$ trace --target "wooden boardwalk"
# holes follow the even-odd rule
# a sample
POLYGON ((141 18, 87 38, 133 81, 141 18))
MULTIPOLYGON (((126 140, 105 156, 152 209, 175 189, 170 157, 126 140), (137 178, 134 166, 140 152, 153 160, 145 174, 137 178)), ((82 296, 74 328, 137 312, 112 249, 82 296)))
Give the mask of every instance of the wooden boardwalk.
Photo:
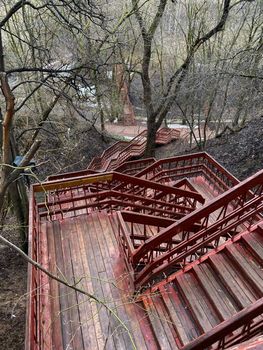
MULTIPOLYGON (((214 330, 216 326, 223 327, 224 322, 236 316, 243 310, 263 298, 263 230, 257 228, 243 235, 233 244, 227 243, 220 248, 218 252, 206 257, 203 261, 190 264, 186 271, 180 271, 169 277, 169 281, 162 282, 143 294, 142 299, 155 333, 162 339, 162 349, 192 348, 190 344, 200 336, 214 330)), ((237 329, 229 337, 236 336, 243 330, 237 329)), ((200 342, 198 349, 204 349, 205 345, 200 342)), ((255 322, 262 322, 262 315, 255 322)))
POLYGON ((154 337, 150 327, 141 303, 136 304, 134 300, 133 289, 122 258, 120 254, 115 235, 117 231, 115 214, 109 215, 105 212, 96 212, 87 216, 83 215, 72 218, 67 218, 62 221, 44 222, 41 228, 46 231, 48 248, 49 266, 50 270, 68 282, 94 295, 113 310, 127 328, 129 333, 114 315, 109 313, 103 305, 92 301, 87 297, 53 281, 50 289, 52 322, 50 325, 52 340, 55 349, 89 350, 102 349, 133 349, 131 336, 138 349, 147 349, 154 337))

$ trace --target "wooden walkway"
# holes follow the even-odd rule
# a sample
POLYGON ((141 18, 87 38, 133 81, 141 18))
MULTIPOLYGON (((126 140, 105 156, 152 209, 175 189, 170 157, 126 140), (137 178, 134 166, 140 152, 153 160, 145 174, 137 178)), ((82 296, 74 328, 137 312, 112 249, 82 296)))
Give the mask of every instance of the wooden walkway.
POLYGON ((142 305, 134 302, 133 288, 129 282, 130 280, 120 253, 114 233, 117 231, 115 215, 109 215, 105 212, 96 212, 87 216, 83 215, 72 218, 67 218, 62 221, 44 222, 41 229, 46 230, 48 246, 49 267, 51 271, 75 286, 93 294, 109 307, 123 321, 123 326, 116 317, 108 312, 105 307, 91 300, 87 297, 53 281, 52 280, 50 293, 51 301, 51 312, 52 320, 50 326, 52 330, 52 341, 55 349, 89 350, 102 349, 133 349, 131 338, 132 337, 138 349, 148 349, 148 345, 152 343, 154 338, 143 309, 142 305))
MULTIPOLYGON (((146 142, 147 130, 144 130, 130 141, 129 142, 119 141, 114 144, 104 151, 100 157, 93 158, 88 167, 88 169, 93 170, 100 172, 109 171, 117 168, 125 162, 130 160, 134 158, 139 158, 143 155, 146 146, 146 142)), ((158 130, 156 134, 155 145, 164 145, 169 143, 178 139, 180 134, 180 130, 176 129, 172 129, 163 127, 158 130)))

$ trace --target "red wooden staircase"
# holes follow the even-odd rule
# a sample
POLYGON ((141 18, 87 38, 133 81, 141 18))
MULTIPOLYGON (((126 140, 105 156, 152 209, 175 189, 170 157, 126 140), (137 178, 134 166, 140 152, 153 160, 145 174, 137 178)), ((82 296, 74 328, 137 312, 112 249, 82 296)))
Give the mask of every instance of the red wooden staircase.
POLYGON ((153 237, 147 237, 139 247, 135 247, 131 241, 130 234, 120 221, 120 240, 127 257, 127 242, 129 242, 129 256, 128 260, 131 264, 134 272, 134 281, 137 287, 143 285, 161 274, 168 273, 170 269, 177 268, 183 268, 190 262, 194 260, 199 259, 211 249, 215 249, 226 240, 232 239, 236 235, 252 225, 259 222, 263 219, 262 215, 263 207, 263 170, 209 202, 201 208, 194 211, 163 230, 153 237), (196 232, 196 225, 200 226, 196 232))
MULTIPOLYGON (((153 158, 130 160, 142 151, 145 136, 141 135, 133 142, 116 144, 93 162, 87 170, 51 176, 47 182, 33 185, 31 190, 29 236, 29 256, 61 278, 97 296, 114 310, 114 315, 109 313, 100 304, 92 303, 83 295, 50 279, 34 266, 29 265, 28 284, 29 298, 28 302, 26 350, 70 349, 75 350, 169 349, 192 350, 219 349, 247 349, 240 343, 251 344, 251 349, 259 349, 263 342, 259 336, 263 331, 263 170, 246 180, 240 182, 205 152, 159 160, 153 158), (118 171, 96 173, 108 168, 118 171)), ((169 132, 164 130, 159 142, 166 142, 169 132)))
MULTIPOLYGON (((141 157, 145 151, 147 130, 145 130, 128 142, 123 141, 119 141, 102 153, 101 157, 95 157, 91 162, 87 168, 91 170, 95 170, 100 172, 105 171, 109 171, 115 169, 128 160, 135 158, 141 157)), ((157 131, 155 144, 160 145, 169 143, 179 138, 180 131, 177 129, 162 128, 157 131)))
POLYGON ((225 348, 245 340, 250 330, 250 336, 261 333, 263 329, 263 319, 261 315, 263 310, 263 229, 257 225, 251 232, 245 232, 233 242, 228 242, 217 250, 208 254, 201 260, 196 261, 183 270, 179 271, 149 290, 142 294, 141 299, 147 312, 147 316, 159 345, 163 349, 204 349, 213 345, 213 349, 225 348))

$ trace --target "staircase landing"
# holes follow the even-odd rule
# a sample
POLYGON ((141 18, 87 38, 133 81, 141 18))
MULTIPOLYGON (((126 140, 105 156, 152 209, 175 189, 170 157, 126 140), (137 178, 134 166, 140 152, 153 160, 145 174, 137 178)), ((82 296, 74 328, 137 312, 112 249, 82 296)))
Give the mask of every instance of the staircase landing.
MULTIPOLYGON (((96 212, 89 215, 82 215, 72 218, 66 218, 61 221, 46 222, 42 224, 42 233, 47 234, 48 266, 51 271, 75 286, 95 295, 117 314, 130 332, 130 335, 113 314, 109 313, 100 303, 90 302, 89 298, 53 281, 51 282, 50 297, 51 295, 50 313, 52 322, 46 332, 41 349, 52 349, 48 344, 53 344, 53 349, 70 349, 75 350, 94 349, 133 349, 130 337, 134 340, 138 349, 147 349, 150 343, 153 349, 157 348, 154 337, 145 314, 142 304, 135 304, 133 292, 125 266, 117 245, 117 241, 114 234, 117 230, 116 225, 115 215, 109 215, 105 212, 96 212), (48 336, 52 338, 48 342, 48 336)), ((45 312, 46 304, 41 311, 45 312)))

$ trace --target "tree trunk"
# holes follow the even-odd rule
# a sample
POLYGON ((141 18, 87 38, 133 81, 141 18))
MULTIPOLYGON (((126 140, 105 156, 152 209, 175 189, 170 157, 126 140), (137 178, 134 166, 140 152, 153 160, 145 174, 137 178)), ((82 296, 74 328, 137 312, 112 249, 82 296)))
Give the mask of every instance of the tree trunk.
POLYGON ((156 125, 155 123, 150 121, 148 117, 147 126, 147 137, 146 146, 145 150, 144 155, 145 158, 152 157, 155 155, 155 143, 157 130, 156 125))
POLYGON ((122 114, 120 120, 123 124, 124 125, 135 125, 135 116, 133 106, 130 100, 129 95, 128 87, 127 83, 125 79, 124 70, 123 64, 117 64, 115 69, 116 75, 116 83, 119 95, 119 102, 122 110, 122 114))
POLYGON ((19 223, 19 232, 21 243, 22 249, 27 252, 27 228, 28 222, 27 218, 28 208, 28 200, 27 195, 23 181, 20 179, 13 183, 9 186, 8 191, 15 215, 19 223))

